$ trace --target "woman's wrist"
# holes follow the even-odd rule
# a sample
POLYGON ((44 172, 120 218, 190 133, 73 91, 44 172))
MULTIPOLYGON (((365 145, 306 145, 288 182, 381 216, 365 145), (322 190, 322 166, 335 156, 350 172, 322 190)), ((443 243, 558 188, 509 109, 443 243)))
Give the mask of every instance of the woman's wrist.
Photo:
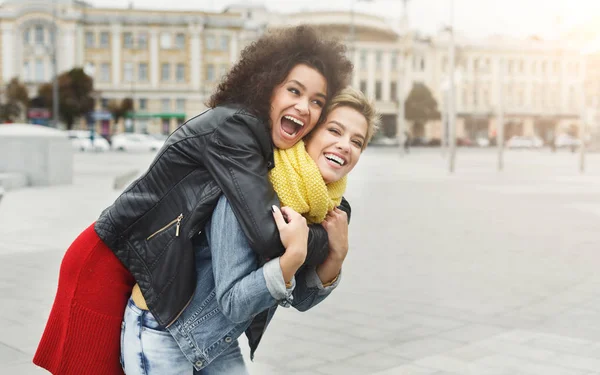
POLYGON ((281 255, 279 261, 285 284, 289 284, 297 271, 304 262, 303 257, 299 255, 291 249, 287 249, 285 253, 281 255))
POLYGON ((339 274, 341 270, 343 264, 343 260, 336 259, 335 257, 331 257, 331 253, 330 255, 321 265, 317 266, 316 271, 319 278, 322 284, 327 284, 332 282, 339 274))

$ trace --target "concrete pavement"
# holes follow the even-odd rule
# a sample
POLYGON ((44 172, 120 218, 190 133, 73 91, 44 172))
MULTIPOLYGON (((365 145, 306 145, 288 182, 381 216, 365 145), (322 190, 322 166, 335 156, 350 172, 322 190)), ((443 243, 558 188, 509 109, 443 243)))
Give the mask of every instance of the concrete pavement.
MULTIPOLYGON (((566 152, 532 151, 507 151, 505 172, 495 172, 495 153, 484 150, 459 150, 456 175, 449 175, 438 151, 413 149, 411 154, 401 158, 395 149, 368 149, 351 177, 347 196, 353 207, 351 230, 351 250, 346 262, 342 284, 329 299, 307 314, 281 308, 250 366, 252 374, 292 374, 469 375, 504 374, 585 375, 600 374, 600 288, 598 238, 600 207, 600 155, 589 156, 587 173, 582 176, 577 171, 577 156, 566 152)), ((119 194, 113 190, 114 177, 148 165, 151 154, 76 154, 74 185, 9 191, 0 203, 0 301, 0 374, 44 374, 30 363, 54 297, 61 257, 70 242, 119 194)))

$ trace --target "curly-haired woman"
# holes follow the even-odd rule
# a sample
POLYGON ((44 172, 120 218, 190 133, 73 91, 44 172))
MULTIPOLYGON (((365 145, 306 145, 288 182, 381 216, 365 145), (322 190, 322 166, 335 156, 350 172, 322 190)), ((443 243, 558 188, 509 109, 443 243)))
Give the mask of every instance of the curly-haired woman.
POLYGON ((378 126, 379 118, 372 104, 357 90, 347 88, 334 98, 328 107, 326 120, 315 129, 305 140, 286 150, 275 150, 275 166, 270 172, 270 179, 284 207, 280 210, 275 206, 273 215, 286 249, 284 254, 262 265, 256 258, 226 197, 222 195, 205 230, 207 236, 199 237, 195 249, 198 280, 193 299, 180 317, 168 329, 162 329, 144 305, 144 301, 132 296, 128 304, 123 323, 122 353, 126 374, 132 375, 162 374, 247 375, 246 367, 236 339, 245 331, 248 337, 252 356, 278 306, 292 306, 301 311, 306 311, 325 299, 338 286, 342 266, 348 251, 348 220, 345 212, 337 208, 345 191, 347 175, 357 164, 363 151, 378 126), (330 250, 326 260, 318 266, 303 265, 307 252, 308 223, 323 223, 330 238, 330 250))
MULTIPOLYGON (((172 325, 192 299, 197 280, 193 242, 210 218, 221 196, 226 196, 251 247, 260 259, 276 258, 285 251, 270 209, 280 203, 266 175, 273 166, 273 145, 282 149, 289 148, 311 131, 321 117, 327 101, 347 84, 352 68, 342 44, 324 39, 311 27, 300 26, 266 34, 243 51, 240 60, 231 70, 209 102, 210 109, 186 122, 171 135, 145 173, 128 187, 100 216, 98 220, 81 234, 68 249, 61 266, 57 295, 45 330, 33 362, 55 374, 121 374, 119 342, 123 313, 135 281, 154 319, 163 327, 172 325)), ((328 256, 328 235, 321 225, 310 226, 307 263, 319 264, 328 256)))

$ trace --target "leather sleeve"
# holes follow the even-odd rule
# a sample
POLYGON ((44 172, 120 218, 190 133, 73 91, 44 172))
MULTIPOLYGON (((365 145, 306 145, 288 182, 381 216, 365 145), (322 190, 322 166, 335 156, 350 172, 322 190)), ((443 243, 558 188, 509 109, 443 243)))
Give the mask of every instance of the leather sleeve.
MULTIPOLYGON (((326 231, 321 224, 314 224, 309 226, 309 231, 307 255, 304 265, 317 266, 324 262, 328 255, 329 251, 328 237, 326 231)), ((348 217, 348 222, 350 222, 351 212, 351 207, 348 201, 343 197, 341 203, 338 208, 346 212, 348 217)))
POLYGON ((260 256, 266 258, 272 258, 280 255, 284 252, 284 248, 280 240, 279 233, 273 218, 271 209, 272 205, 280 206, 280 202, 268 178, 268 163, 265 151, 265 144, 260 144, 259 138, 270 140, 270 136, 263 133, 268 131, 259 120, 252 116, 238 113, 227 118, 214 133, 205 150, 203 162, 229 201, 236 217, 252 249, 260 256), (262 129, 263 134, 256 134, 262 129))

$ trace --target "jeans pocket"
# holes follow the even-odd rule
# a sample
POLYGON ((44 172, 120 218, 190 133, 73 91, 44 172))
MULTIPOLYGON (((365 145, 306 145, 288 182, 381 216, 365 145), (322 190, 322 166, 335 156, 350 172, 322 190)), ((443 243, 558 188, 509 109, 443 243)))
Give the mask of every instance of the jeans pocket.
POLYGON ((125 370, 124 364, 123 351, 124 340, 125 326, 125 321, 122 321, 121 327, 120 344, 120 355, 119 355, 121 367, 125 370))

